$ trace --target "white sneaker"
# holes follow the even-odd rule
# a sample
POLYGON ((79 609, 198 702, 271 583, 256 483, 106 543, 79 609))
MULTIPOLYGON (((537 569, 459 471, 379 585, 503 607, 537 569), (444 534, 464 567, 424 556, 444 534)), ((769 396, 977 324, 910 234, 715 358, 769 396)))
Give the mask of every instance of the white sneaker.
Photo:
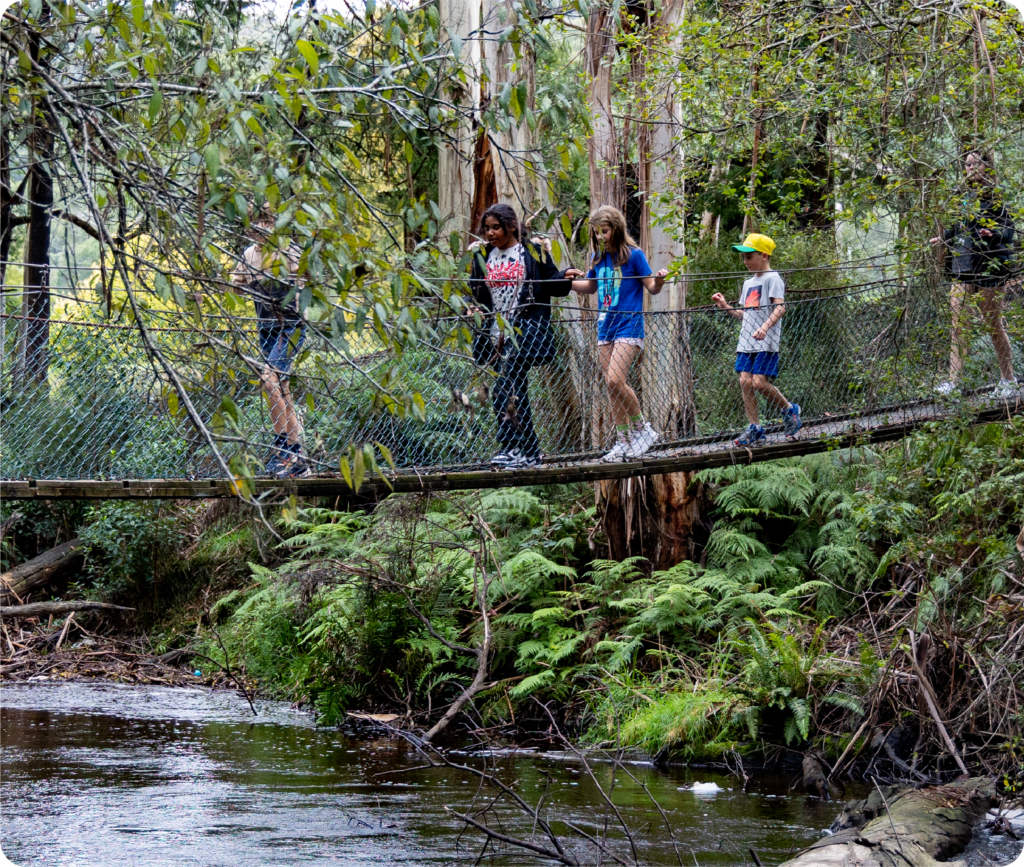
POLYGON ((958 385, 951 381, 945 381, 935 388, 936 393, 941 396, 949 396, 959 391, 958 385))
POLYGON ((991 395, 998 399, 1008 399, 1016 396, 1020 386, 1016 379, 1001 379, 993 391, 991 395))
POLYGON ((510 470, 524 469, 539 466, 541 462, 539 455, 529 455, 519 449, 512 449, 509 453, 509 460, 503 465, 503 469, 510 470))
POLYGON ((609 452, 602 456, 601 461, 610 463, 622 461, 626 452, 630 447, 629 433, 618 433, 616 442, 609 452))
POLYGON ((642 456, 652 448, 660 439, 660 435, 653 428, 649 422, 645 422, 643 429, 639 431, 631 431, 629 438, 629 446, 624 455, 624 459, 628 460, 638 458, 642 456))

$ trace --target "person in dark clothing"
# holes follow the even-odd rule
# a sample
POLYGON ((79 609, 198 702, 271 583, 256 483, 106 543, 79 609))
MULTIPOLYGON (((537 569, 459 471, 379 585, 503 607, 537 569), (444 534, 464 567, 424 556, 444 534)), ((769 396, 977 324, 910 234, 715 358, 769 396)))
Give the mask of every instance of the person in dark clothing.
POLYGON ((964 202, 964 211, 960 220, 945 231, 944 236, 930 239, 932 246, 945 245, 953 282, 951 293, 952 335, 949 378, 935 389, 942 395, 954 394, 963 369, 964 336, 962 326, 965 305, 968 299, 975 301, 980 309, 993 341, 1001 378, 993 394, 1004 399, 1016 393, 1018 386, 1013 369, 1011 345, 1003 322, 1002 302, 1007 286, 1014 274, 1012 248, 1015 226, 994 183, 992 154, 972 151, 965 158, 966 180, 971 192, 964 202))
POLYGON ((493 388, 493 405, 497 420, 497 437, 502 448, 490 461, 497 469, 517 469, 535 466, 540 462, 540 444, 534 427, 528 389, 530 368, 551 362, 555 353, 555 342, 551 327, 551 298, 568 296, 572 284, 554 264, 549 253, 537 241, 523 240, 523 229, 513 209, 509 205, 495 204, 484 211, 480 230, 485 242, 474 251, 470 283, 472 295, 484 317, 484 326, 474 332, 473 353, 476 363, 493 367, 498 376, 493 388))

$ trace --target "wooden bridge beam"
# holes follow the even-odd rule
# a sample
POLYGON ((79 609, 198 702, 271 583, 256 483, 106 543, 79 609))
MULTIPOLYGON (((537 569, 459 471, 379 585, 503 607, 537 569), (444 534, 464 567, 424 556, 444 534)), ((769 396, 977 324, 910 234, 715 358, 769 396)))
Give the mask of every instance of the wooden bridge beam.
MULTIPOLYGON (((595 481, 693 471, 729 465, 753 463, 902 439, 929 422, 949 417, 928 413, 916 418, 863 430, 850 429, 832 435, 767 444, 753 449, 737 449, 726 439, 710 442, 696 452, 694 446, 681 447, 677 454, 650 457, 634 462, 610 464, 595 462, 556 463, 516 471, 410 472, 389 476, 390 486, 378 478, 366 480, 359 492, 360 499, 385 497, 392 493, 470 490, 595 481)), ((91 480, 0 480, 0 499, 202 499, 236 497, 231 481, 221 479, 186 480, 170 479, 101 481, 91 480)), ((300 479, 286 482, 268 479, 256 481, 257 494, 270 502, 291 495, 302 497, 352 498, 353 492, 341 477, 300 479)), ((974 412, 972 424, 1001 421, 1024 412, 1024 401, 987 406, 974 412)))

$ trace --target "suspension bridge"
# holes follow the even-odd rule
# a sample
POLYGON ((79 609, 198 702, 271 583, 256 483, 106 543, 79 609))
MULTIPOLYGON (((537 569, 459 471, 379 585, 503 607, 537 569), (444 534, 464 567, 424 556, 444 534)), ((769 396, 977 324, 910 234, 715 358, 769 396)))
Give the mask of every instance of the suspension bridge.
MULTIPOLYGON (((637 461, 601 463, 612 432, 607 392, 602 379, 593 311, 573 306, 555 307, 556 358, 529 373, 533 418, 544 454, 540 466, 496 472, 487 461, 498 449, 491 398, 495 372, 472 361, 472 319, 422 314, 395 330, 377 326, 336 328, 329 316, 310 323, 290 381, 295 403, 301 412, 312 476, 286 481, 258 476, 274 433, 259 382, 260 361, 254 320, 236 316, 189 316, 155 303, 100 317, 89 305, 67 304, 44 323, 9 313, 2 320, 3 435, 0 444, 0 497, 11 499, 125 499, 254 496, 353 497, 352 477, 362 477, 359 496, 373 498, 392 492, 461 490, 625 478, 776 459, 899 439, 931 422, 980 423, 1004 419, 1024 411, 1024 388, 994 396, 992 386, 998 375, 991 340, 980 322, 965 324, 959 338, 968 351, 962 391, 955 400, 936 398, 933 386, 947 378, 951 331, 945 294, 913 281, 882 279, 855 286, 793 295, 786 300, 778 388, 803 408, 804 426, 795 440, 785 438, 778 409, 760 405, 767 440, 755 447, 737 447, 732 442, 746 424, 734 366, 738 322, 714 307, 643 313, 646 345, 629 378, 662 441, 637 461)), ((1019 287, 1007 294, 1006 318, 1018 372, 1024 372, 1024 298, 1019 287)))

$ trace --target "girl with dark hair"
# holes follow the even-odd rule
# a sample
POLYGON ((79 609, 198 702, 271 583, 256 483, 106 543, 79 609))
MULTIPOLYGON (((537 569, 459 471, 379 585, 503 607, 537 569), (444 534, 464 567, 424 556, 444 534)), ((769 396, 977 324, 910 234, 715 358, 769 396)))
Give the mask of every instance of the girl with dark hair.
POLYGON ((502 448, 490 461, 496 469, 519 469, 539 465, 540 445, 534 428, 528 390, 528 375, 531 367, 549 363, 554 357, 555 345, 550 323, 551 298, 568 296, 572 284, 555 266, 549 253, 536 242, 523 239, 523 229, 513 209, 504 203, 489 206, 482 216, 480 233, 485 243, 474 251, 470 283, 472 295, 483 311, 489 326, 474 333, 473 354, 477 364, 493 367, 498 374, 493 390, 493 405, 497 420, 497 437, 502 448))
POLYGON ((945 245, 953 278, 950 300, 952 316, 952 332, 949 379, 935 389, 942 395, 954 395, 963 369, 964 336, 962 326, 963 309, 969 299, 974 301, 980 309, 993 342, 1001 377, 993 393, 998 398, 1010 398, 1017 392, 1018 384, 1013 372, 1012 349, 1002 318, 1002 300, 1013 272, 1011 246, 1015 230, 1012 220, 995 185, 993 157, 989 152, 971 151, 965 157, 965 172, 969 193, 964 202, 962 217, 941 236, 930 239, 932 246, 945 245))

